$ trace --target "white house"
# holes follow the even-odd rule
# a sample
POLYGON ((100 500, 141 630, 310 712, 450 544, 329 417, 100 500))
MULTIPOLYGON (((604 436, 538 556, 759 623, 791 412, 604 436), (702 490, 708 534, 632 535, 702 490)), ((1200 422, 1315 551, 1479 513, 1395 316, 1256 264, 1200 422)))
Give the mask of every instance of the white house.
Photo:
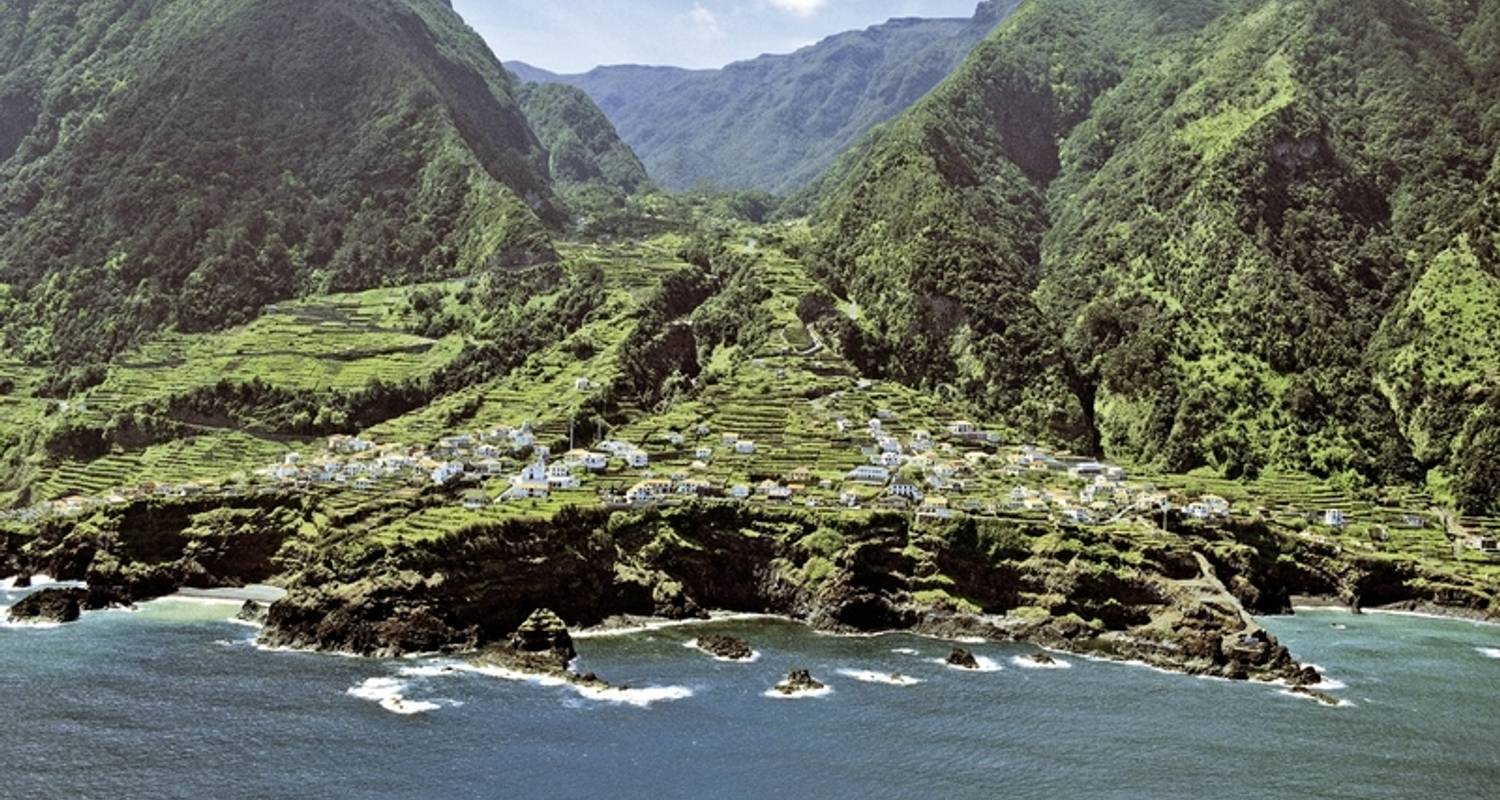
POLYGON ((940 497, 929 497, 922 503, 917 512, 918 517, 937 519, 949 519, 954 516, 954 512, 946 498, 940 497))
POLYGON ((859 497, 855 493, 846 491, 840 494, 839 501, 841 505, 850 508, 856 508, 859 504, 859 497))
POLYGON ((880 454, 879 458, 880 464, 884 467, 893 469, 901 466, 906 461, 905 457, 898 452, 885 452, 880 454))
POLYGON ((540 482, 532 481, 522 481, 516 482, 501 495, 501 500, 538 499, 544 499, 549 496, 550 488, 544 479, 540 482))
POLYGON ((847 419, 841 418, 835 420, 835 426, 838 433, 845 434, 849 432, 850 425, 847 419))
POLYGON ((923 492, 914 484, 903 479, 899 479, 891 485, 888 490, 889 495, 912 501, 921 501, 924 496, 923 492))
POLYGON ((1322 524, 1329 527, 1343 527, 1348 523, 1347 516, 1344 511, 1337 509, 1328 509, 1323 512, 1322 519, 1322 524))
POLYGON ((890 409, 882 408, 877 411, 877 418, 883 421, 889 421, 894 418, 894 414, 890 409))
POLYGON ((625 461, 630 468, 637 469, 642 469, 648 467, 650 463, 650 457, 645 451, 638 449, 633 449, 624 455, 625 461))
POLYGON ((433 482, 438 485, 444 485, 463 474, 465 470, 465 466, 462 462, 450 461, 441 464, 432 471, 430 476, 433 482))
POLYGON ((375 491, 376 487, 376 482, 372 479, 368 477, 360 477, 354 481, 353 487, 356 491, 365 492, 375 491))
POLYGON ((889 453, 901 453, 903 449, 898 438, 891 436, 880 436, 877 440, 877 444, 882 451, 889 453))
POLYGON ((883 466, 867 465, 860 465, 847 474, 848 480, 863 483, 878 485, 883 485, 890 481, 890 470, 883 466))
POLYGON ((753 455, 756 451, 756 442, 749 440, 740 440, 735 442, 735 452, 742 455, 753 455))
POLYGON ((555 490, 564 490, 577 489, 581 484, 579 480, 565 464, 553 464, 547 468, 546 474, 549 487, 555 490))
POLYGON ((575 380, 574 385, 575 390, 580 391, 588 391, 592 386, 591 381, 585 377, 580 377, 575 380))
POLYGON ((965 420, 958 420, 950 423, 948 427, 949 433, 956 436, 965 437, 972 436, 978 433, 978 427, 972 422, 965 420))
POLYGON ((641 481, 627 491, 626 496, 627 501, 634 505, 654 503, 670 493, 673 487, 671 481, 657 479, 641 481))
POLYGON ((748 485, 739 484, 732 487, 729 492, 730 496, 739 500, 744 500, 749 498, 752 492, 748 485))
POLYGON ((493 477, 501 474, 504 470, 504 465, 501 461, 491 458, 479 461, 474 465, 477 471, 483 475, 493 477))
POLYGON ((512 449, 518 450, 533 447, 535 443, 535 437, 528 422, 523 428, 511 431, 508 436, 512 449))
POLYGON ((695 450, 694 456, 696 460, 706 462, 711 461, 714 453, 713 447, 700 447, 695 450))
POLYGON ((674 431, 669 433, 667 436, 667 440, 673 447, 681 447, 685 442, 685 437, 680 433, 674 431))
POLYGON ((877 418, 871 418, 868 422, 868 429, 874 434, 879 435, 883 429, 883 424, 881 420, 877 418))
POLYGON ((1104 474, 1105 470, 1105 466, 1097 462, 1082 462, 1070 469, 1070 473, 1076 477, 1091 477, 1104 474))

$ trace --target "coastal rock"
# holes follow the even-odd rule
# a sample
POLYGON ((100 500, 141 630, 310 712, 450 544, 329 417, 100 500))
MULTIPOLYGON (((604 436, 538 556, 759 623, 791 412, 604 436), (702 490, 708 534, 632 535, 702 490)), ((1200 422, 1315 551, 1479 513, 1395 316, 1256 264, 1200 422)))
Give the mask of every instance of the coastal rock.
POLYGON ((1042 666, 1055 666, 1058 662, 1049 655, 1045 653, 1036 653, 1024 657, 1033 663, 1042 666))
POLYGON ((13 588, 18 590, 32 587, 33 578, 31 574, 23 573, 16 576, 13 581, 13 588))
POLYGON ((1332 695, 1303 686, 1296 686, 1289 690, 1293 695, 1303 697, 1314 700, 1323 705, 1331 707, 1337 707, 1342 705, 1342 701, 1332 695))
POLYGON ((712 635, 698 638, 696 645, 717 658, 736 661, 744 661, 752 659, 755 654, 749 643, 744 640, 735 637, 724 635, 712 635))
POLYGON ((964 669, 977 670, 980 666, 977 660, 973 654, 964 648, 954 648, 945 660, 946 664, 964 669))
POLYGON ((241 621, 261 625, 265 623, 268 612, 267 606, 253 600, 247 600, 241 607, 235 618, 241 621))
POLYGON ((778 693, 789 696, 806 692, 811 692, 823 690, 826 686, 812 677, 807 669, 792 669, 786 679, 779 683, 774 688, 778 693))
POLYGON ((33 623, 54 623, 59 624, 75 622, 79 619, 88 599, 88 591, 84 589, 71 588, 67 589, 46 589, 27 596, 10 608, 9 617, 12 622, 33 623))
POLYGON ((577 655, 570 634, 564 621, 555 613, 547 609, 537 609, 517 629, 510 638, 509 643, 513 649, 526 653, 553 654, 562 660, 565 665, 577 655))

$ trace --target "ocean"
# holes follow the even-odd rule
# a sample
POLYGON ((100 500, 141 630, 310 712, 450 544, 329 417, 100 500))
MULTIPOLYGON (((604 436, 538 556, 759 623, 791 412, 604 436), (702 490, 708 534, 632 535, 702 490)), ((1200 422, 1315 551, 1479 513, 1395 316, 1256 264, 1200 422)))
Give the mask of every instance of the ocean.
MULTIPOLYGON (((578 639, 579 665, 629 689, 599 694, 475 671, 448 659, 370 660, 258 649, 254 629, 230 621, 234 604, 165 599, 134 610, 92 613, 74 626, 0 629, 0 798, 734 798, 1500 798, 1500 626, 1407 616, 1314 611, 1264 621, 1302 660, 1321 666, 1342 706, 1333 709, 1269 686, 1200 679, 1060 654, 1055 669, 1029 667, 1027 646, 968 643, 986 669, 965 673, 939 663, 954 644, 905 634, 837 638, 779 619, 734 619, 578 639), (689 645, 708 631, 746 637, 759 654, 752 663, 719 663, 689 645), (793 667, 804 667, 830 688, 819 696, 783 700, 765 693, 793 667)), ((0 591, 0 606, 20 595, 0 591)))

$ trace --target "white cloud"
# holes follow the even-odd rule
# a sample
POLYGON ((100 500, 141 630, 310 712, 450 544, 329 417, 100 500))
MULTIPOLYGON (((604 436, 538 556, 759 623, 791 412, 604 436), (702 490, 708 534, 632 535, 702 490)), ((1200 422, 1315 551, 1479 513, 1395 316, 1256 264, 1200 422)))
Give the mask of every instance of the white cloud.
POLYGON ((772 6, 801 17, 808 17, 814 14, 827 4, 828 0, 769 0, 772 6))
POLYGON ((707 38, 714 39, 724 38, 724 34, 718 19, 714 13, 700 3, 695 3, 694 7, 688 12, 688 16, 699 34, 707 38))

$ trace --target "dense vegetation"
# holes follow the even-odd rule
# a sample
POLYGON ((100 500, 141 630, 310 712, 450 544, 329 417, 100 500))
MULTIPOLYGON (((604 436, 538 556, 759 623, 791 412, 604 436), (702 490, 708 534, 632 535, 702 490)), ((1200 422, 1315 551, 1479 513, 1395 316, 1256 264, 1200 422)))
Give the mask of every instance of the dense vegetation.
POLYGON ((815 265, 833 292, 858 305, 858 333, 891 373, 917 384, 949 384, 1034 431, 1179 471, 1207 465, 1234 477, 1277 465, 1358 481, 1420 479, 1424 469, 1443 468, 1463 506, 1479 511, 1496 502, 1493 454, 1497 420, 1492 399, 1500 363, 1493 340, 1500 265, 1496 255, 1496 46, 1500 5, 1494 2, 1271 0, 1261 2, 1078 0, 1034 0, 1004 23, 951 79, 910 112, 864 141, 824 182, 815 265))
POLYGON ((4 332, 9 347, 31 361, 69 365, 101 359, 165 325, 195 331, 244 321, 267 302, 303 293, 387 285, 553 257, 546 225, 562 221, 548 181, 546 157, 516 104, 514 80, 444 1, 426 0, 206 2, 202 0, 39 0, 0 5, 0 287, 8 283, 4 332))
POLYGON ((557 75, 516 62, 508 65, 524 79, 577 86, 595 100, 646 164, 651 176, 667 188, 682 190, 702 185, 786 191, 805 185, 830 166, 837 156, 873 127, 903 111, 938 84, 993 27, 1015 7, 1017 0, 986 0, 971 19, 902 19, 865 30, 840 34, 789 55, 764 56, 716 70, 688 70, 666 67, 606 66, 581 75, 557 75))
POLYGON ((580 89, 558 84, 534 84, 523 86, 519 98, 526 118, 548 153, 551 175, 557 189, 565 193, 593 190, 608 190, 629 195, 649 190, 652 186, 646 170, 634 152, 620 140, 614 126, 596 105, 580 89))

